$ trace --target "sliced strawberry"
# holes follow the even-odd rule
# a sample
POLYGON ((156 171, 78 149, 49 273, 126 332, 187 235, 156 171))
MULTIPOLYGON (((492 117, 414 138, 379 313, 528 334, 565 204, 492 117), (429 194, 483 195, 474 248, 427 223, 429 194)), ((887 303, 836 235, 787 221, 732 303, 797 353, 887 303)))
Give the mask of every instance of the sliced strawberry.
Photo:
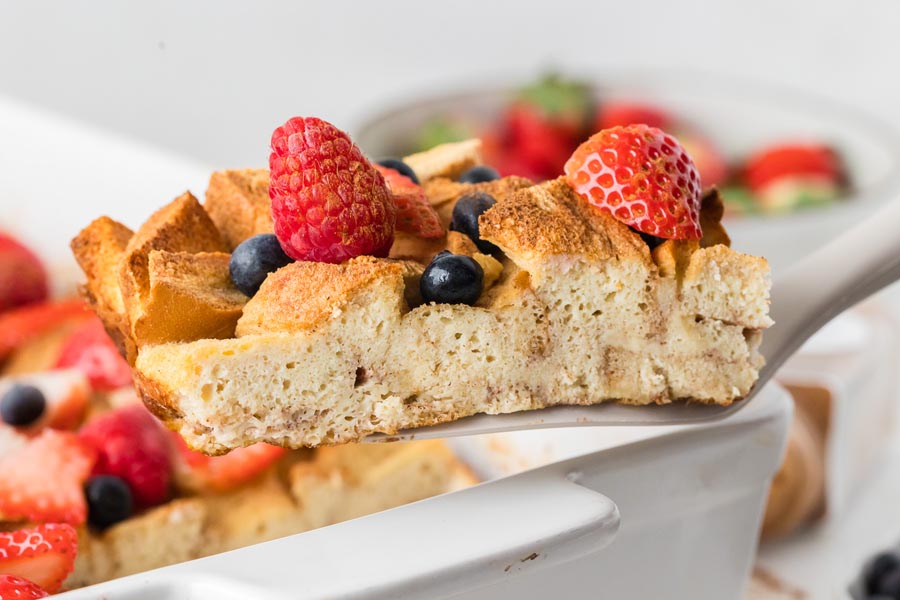
POLYGON ((0 361, 4 360, 8 355, 22 344, 70 320, 88 318, 93 314, 88 310, 84 302, 79 299, 71 299, 62 301, 37 304, 10 310, 0 315, 0 361))
POLYGON ((100 318, 92 317, 72 332, 61 348, 57 368, 79 368, 88 378, 92 387, 99 391, 108 391, 128 385, 132 382, 131 370, 128 364, 122 357, 113 341, 106 332, 100 318))
POLYGON ((598 131, 615 127, 642 124, 660 129, 670 128, 675 120, 667 113, 660 108, 637 102, 623 101, 608 101, 598 107, 595 117, 594 129, 598 131))
POLYGON ((190 450, 180 437, 172 433, 173 440, 179 451, 179 459, 177 469, 179 482, 182 487, 194 491, 209 489, 215 491, 227 491, 248 482, 274 464, 287 451, 282 448, 260 443, 244 448, 235 449, 225 455, 212 457, 190 450))
POLYGON ((763 149, 748 158, 744 166, 743 179, 752 190, 759 191, 776 180, 788 177, 808 177, 829 180, 837 183, 843 177, 839 157, 830 147, 819 144, 797 144, 779 144, 763 149))
POLYGON ((669 239, 699 239, 702 234, 699 222, 701 199, 701 184, 697 168, 683 147, 672 137, 661 130, 643 125, 616 127, 598 132, 579 147, 565 165, 566 180, 580 196, 601 210, 643 233, 669 239))
POLYGON ((23 529, 0 534, 0 572, 30 581, 51 593, 58 591, 66 577, 72 572, 77 551, 77 533, 71 525, 64 523, 49 523, 30 529, 23 529))
POLYGON ((131 488, 137 507, 145 507, 157 505, 169 499, 171 492, 172 467, 169 456, 169 434, 141 403, 124 406, 95 418, 82 428, 79 438, 97 451, 97 460, 93 470, 93 475, 114 475, 124 480, 131 488))
POLYGON ((0 575, 0 599, 9 600, 28 600, 44 598, 48 596, 48 592, 36 584, 26 579, 10 575, 0 575))
POLYGON ((372 166, 383 175, 390 190, 397 212, 396 222, 395 226, 397 230, 427 239, 442 237, 445 233, 437 213, 428 201, 422 188, 409 178, 393 169, 376 164, 372 166))
POLYGON ((17 450, 0 458, 0 520, 56 521, 77 524, 84 523, 86 516, 86 506, 82 488, 89 475, 95 459, 95 452, 81 442, 75 434, 47 429, 17 450))
POLYGON ((16 307, 46 300, 48 293, 48 278, 45 270, 41 262, 36 255, 18 241, 7 234, 0 232, 0 312, 16 307))
POLYGON ((30 385, 40 389, 46 402, 44 413, 34 424, 28 426, 29 433, 35 433, 46 426, 58 429, 76 429, 81 423, 90 400, 90 386, 86 377, 80 370, 66 369, 11 377, 0 378, 0 398, 11 387, 16 384, 30 385))

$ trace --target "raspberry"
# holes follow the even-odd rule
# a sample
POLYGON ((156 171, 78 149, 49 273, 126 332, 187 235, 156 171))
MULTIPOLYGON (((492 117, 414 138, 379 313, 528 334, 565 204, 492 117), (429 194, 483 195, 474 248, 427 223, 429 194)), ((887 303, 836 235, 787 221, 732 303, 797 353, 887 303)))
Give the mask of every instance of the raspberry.
POLYGON ((375 165, 376 169, 382 174, 388 185, 397 211, 396 230, 426 239, 439 238, 445 234, 439 216, 428 200, 422 188, 408 177, 391 168, 375 165))
POLYGON ((346 134, 329 123, 317 118, 294 117, 273 132, 271 143, 270 166, 271 177, 269 190, 275 233, 286 253, 297 260, 339 263, 360 255, 387 256, 393 241, 396 209, 385 181, 346 134))
POLYGON ((98 458, 93 471, 93 475, 114 475, 124 480, 131 488, 137 507, 146 507, 160 504, 169 498, 171 489, 172 467, 169 457, 170 446, 167 432, 143 406, 138 404, 123 407, 100 416, 87 424, 80 432, 81 439, 98 450, 98 458))
POLYGON ((698 170, 686 151, 676 140, 659 129, 642 125, 633 125, 625 127, 616 127, 600 131, 577 148, 565 166, 566 179, 576 192, 594 206, 643 233, 667 239, 699 239, 702 234, 699 222, 701 199, 701 186, 698 170))

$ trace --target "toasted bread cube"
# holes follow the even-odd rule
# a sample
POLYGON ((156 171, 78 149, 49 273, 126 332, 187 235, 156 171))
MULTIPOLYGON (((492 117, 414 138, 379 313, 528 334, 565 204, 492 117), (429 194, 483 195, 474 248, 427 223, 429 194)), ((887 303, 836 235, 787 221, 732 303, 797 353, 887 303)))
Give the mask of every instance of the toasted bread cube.
POLYGON ((236 325, 248 298, 233 286, 229 273, 229 253, 202 253, 170 252, 155 250, 149 254, 149 292, 143 305, 143 313, 133 325, 136 338, 144 344, 154 344, 202 339, 221 339, 233 337, 236 325))
POLYGON ((191 253, 206 252, 227 252, 228 248, 212 221, 194 196, 187 192, 152 215, 129 241, 120 263, 119 282, 124 303, 137 347, 148 342, 139 335, 135 325, 148 313, 147 303, 150 290, 149 255, 154 250, 191 253))
POLYGON ((437 177, 445 177, 451 179, 455 179, 468 169, 482 163, 482 142, 478 139, 470 139, 459 142, 442 144, 425 151, 406 156, 402 159, 412 168, 422 183, 437 177))
POLYGON ((217 172, 212 174, 206 194, 204 208, 221 233, 229 249, 233 249, 243 241, 255 235, 273 232, 269 193, 269 172, 265 169, 242 169, 217 172))
POLYGON ((124 225, 106 217, 100 217, 83 229, 71 242, 70 246, 77 261, 87 278, 83 291, 90 305, 103 321, 107 330, 123 354, 133 359, 135 351, 130 329, 125 312, 124 302, 119 283, 120 264, 126 248, 134 233, 124 225))

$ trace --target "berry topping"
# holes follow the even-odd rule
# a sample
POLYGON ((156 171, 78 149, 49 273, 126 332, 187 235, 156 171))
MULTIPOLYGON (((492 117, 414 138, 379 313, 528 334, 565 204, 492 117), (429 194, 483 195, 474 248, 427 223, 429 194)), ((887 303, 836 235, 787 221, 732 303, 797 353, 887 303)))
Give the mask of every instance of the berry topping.
POLYGON ((752 190, 758 192, 774 182, 786 178, 816 179, 836 183, 840 180, 842 171, 839 158, 830 147, 817 144, 784 144, 766 148, 747 159, 742 178, 752 190))
POLYGON ((75 434, 46 428, 41 434, 32 439, 12 453, 0 456, 0 514, 0 520, 59 521, 78 525, 85 521, 86 509, 82 488, 84 481, 88 478, 95 456, 93 450, 82 443, 75 434))
POLYGON ((598 208, 641 232, 668 239, 699 239, 702 235, 699 220, 701 200, 701 185, 697 168, 684 149, 675 139, 658 129, 642 125, 616 127, 598 132, 580 146, 565 165, 566 180, 581 197, 598 208))
POLYGON ((13 384, 0 398, 0 416, 6 424, 18 427, 24 427, 32 424, 44 414, 47 402, 42 392, 37 388, 31 385, 13 384))
POLYGON ((286 253, 296 260, 338 263, 360 255, 387 256, 393 241, 396 210, 383 176, 372 166, 348 135, 330 124, 317 118, 294 117, 275 130, 272 136, 269 165, 271 177, 269 190, 275 233, 286 253))
POLYGON ((887 572, 873 582, 874 586, 872 590, 873 594, 866 597, 870 600, 874 597, 882 596, 888 598, 900 598, 900 570, 895 569, 887 572))
POLYGON ((19 308, 0 314, 0 362, 4 359, 13 351, 25 343, 70 320, 87 318, 92 316, 82 300, 70 300, 58 302, 48 302, 19 308))
POLYGON ((414 170, 406 163, 399 159, 393 158, 389 158, 377 162, 376 165, 390 169, 391 169, 410 179, 415 184, 420 185, 420 181, 414 170))
POLYGON ((88 378, 93 389, 101 391, 110 391, 130 384, 132 380, 130 367, 120 354, 114 342, 109 336, 99 318, 93 317, 72 332, 62 346, 56 367, 61 368, 71 368, 80 369, 88 378))
MULTIPOLYGON (((24 579, 35 584, 50 593, 58 591, 66 577, 72 572, 77 551, 77 534, 73 527, 64 523, 49 523, 30 529, 23 529, 0 534, 0 573, 24 579)), ((17 598, 3 594, 0 598, 17 598)))
POLYGON ((88 506, 88 520, 91 525, 99 529, 104 529, 131 516, 133 509, 133 497, 129 485, 121 478, 110 475, 98 475, 90 478, 85 487, 85 494, 88 506))
POLYGON ((435 257, 425 270, 420 280, 420 291, 424 302, 473 305, 482 293, 484 273, 482 267, 473 259, 465 255, 443 254, 435 257))
POLYGON ((251 297, 256 293, 268 274, 292 262, 291 258, 284 252, 275 234, 259 234, 248 239, 237 246, 231 256, 229 267, 231 279, 235 286, 244 294, 251 297))
POLYGON ((189 449, 181 437, 171 434, 180 453, 177 468, 179 483, 182 487, 196 491, 206 489, 217 491, 226 491, 246 483, 266 470, 285 454, 285 449, 267 444, 261 443, 233 450, 226 455, 211 457, 189 449))
POLYGON ((37 257, 27 248, 10 236, 0 232, 0 312, 19 306, 45 300, 48 294, 48 281, 46 271, 37 257))
POLYGON ((478 165, 469 169, 460 175, 459 182, 472 184, 488 182, 496 180, 500 178, 498 171, 488 166, 482 165, 478 165))
POLYGON ((428 200, 422 188, 411 179, 397 171, 393 169, 381 166, 375 168, 382 174, 390 190, 397 213, 396 222, 396 230, 426 239, 442 237, 445 233, 437 213, 428 200))
MULTIPOLYGON (((28 427, 30 434, 43 427, 51 427, 57 429, 74 429, 81 423, 89 402, 90 388, 87 378, 81 371, 74 369, 63 369, 6 378, 0 378, 0 415, 5 423, 22 427, 28 427), (6 409, 13 411, 31 410, 37 415, 26 422, 16 424, 12 422, 16 419, 11 413, 7 419, 6 409), (26 395, 32 397, 25 403, 32 404, 30 408, 21 404, 23 389, 26 395), (38 402, 37 395, 40 395, 42 410, 38 413, 37 408, 38 402)), ((19 412, 19 419, 23 418, 19 412)))
POLYGON ((880 581, 888 574, 892 572, 900 571, 900 558, 894 552, 882 552, 874 557, 867 567, 864 572, 864 579, 867 591, 872 594, 878 589, 880 581))
POLYGON ((451 219, 450 229, 467 235, 476 245, 482 253, 491 254, 498 252, 499 248, 490 242, 480 238, 479 217, 497 202, 490 194, 482 192, 471 192, 460 197, 454 206, 451 219))
POLYGON ((169 435, 143 405, 129 405, 102 415, 87 424, 80 432, 81 439, 98 451, 97 462, 93 470, 94 475, 114 475, 124 480, 131 489, 136 507, 141 508, 159 504, 170 498, 172 469, 169 458, 169 435))
POLYGON ((0 598, 11 600, 28 600, 44 598, 48 596, 48 592, 36 584, 26 579, 10 575, 0 575, 0 598))

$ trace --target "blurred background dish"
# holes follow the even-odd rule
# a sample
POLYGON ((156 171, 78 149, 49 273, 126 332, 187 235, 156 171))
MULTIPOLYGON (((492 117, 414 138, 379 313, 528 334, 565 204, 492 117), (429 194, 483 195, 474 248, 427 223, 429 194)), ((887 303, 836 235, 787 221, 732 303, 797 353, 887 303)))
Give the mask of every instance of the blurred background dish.
POLYGON ((900 132, 867 113, 803 92, 745 81, 733 76, 710 76, 670 70, 633 70, 586 77, 551 74, 531 81, 507 83, 402 102, 362 120, 356 131, 356 140, 371 157, 402 156, 439 143, 480 136, 485 142, 485 159, 504 175, 517 174, 540 180, 557 176, 574 148, 595 130, 616 125, 643 122, 671 132, 691 150, 705 185, 719 185, 727 204, 728 230, 737 248, 766 257, 776 270, 785 267, 832 237, 873 209, 874 205, 900 196, 900 132))

